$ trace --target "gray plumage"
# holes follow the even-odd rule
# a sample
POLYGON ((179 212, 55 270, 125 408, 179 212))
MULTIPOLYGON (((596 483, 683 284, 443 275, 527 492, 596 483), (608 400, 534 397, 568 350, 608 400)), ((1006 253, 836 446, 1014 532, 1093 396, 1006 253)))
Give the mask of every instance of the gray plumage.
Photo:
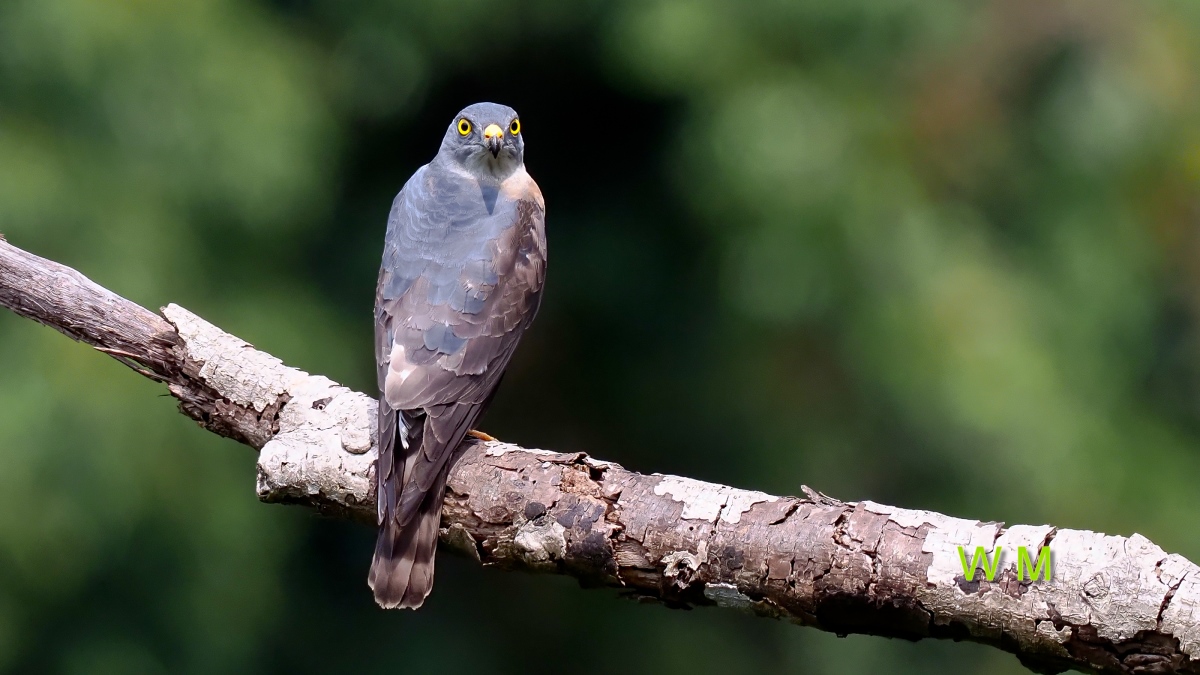
POLYGON ((434 560, 445 482, 463 439, 488 406, 521 335, 533 319, 540 303, 546 263, 543 199, 523 165, 523 140, 515 110, 493 103, 479 103, 462 110, 450 126, 433 161, 417 170, 397 195, 390 212, 376 297, 376 358, 381 396, 379 407, 379 455, 376 467, 379 533, 368 581, 381 607, 419 608, 432 588, 434 560))

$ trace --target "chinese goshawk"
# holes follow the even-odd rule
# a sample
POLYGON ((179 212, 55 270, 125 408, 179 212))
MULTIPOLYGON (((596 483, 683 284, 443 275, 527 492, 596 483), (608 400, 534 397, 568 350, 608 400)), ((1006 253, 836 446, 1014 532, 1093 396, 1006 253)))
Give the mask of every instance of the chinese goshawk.
POLYGON ((432 589, 436 545, 447 474, 463 441, 489 404, 520 338, 539 308, 546 268, 544 204, 540 190, 524 168, 521 123, 513 108, 491 103, 477 103, 462 110, 450 125, 433 160, 412 174, 395 199, 389 216, 375 306, 375 341, 380 391, 376 477, 379 531, 368 582, 382 608, 417 608, 432 589))

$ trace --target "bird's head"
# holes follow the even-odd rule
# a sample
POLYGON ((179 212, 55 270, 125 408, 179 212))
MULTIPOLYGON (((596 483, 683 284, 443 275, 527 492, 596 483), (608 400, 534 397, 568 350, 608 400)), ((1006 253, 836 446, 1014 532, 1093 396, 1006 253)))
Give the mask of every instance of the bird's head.
POLYGON ((440 154, 467 171, 480 177, 504 179, 523 164, 523 141, 519 117, 513 109, 503 105, 492 103, 477 103, 463 109, 455 118, 448 129, 442 143, 440 154))

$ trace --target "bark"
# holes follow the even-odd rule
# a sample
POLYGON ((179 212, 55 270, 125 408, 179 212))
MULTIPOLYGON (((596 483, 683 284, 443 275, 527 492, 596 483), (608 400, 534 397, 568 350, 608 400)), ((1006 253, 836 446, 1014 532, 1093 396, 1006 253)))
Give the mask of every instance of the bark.
MULTIPOLYGON (((452 472, 445 498, 442 542, 490 566, 573 575, 587 585, 615 587, 629 595, 678 607, 714 605, 833 631, 898 637, 968 639, 1004 648, 1037 673, 1074 669, 1105 673, 1200 673, 1200 587, 1195 565, 1136 534, 1128 538, 1045 526, 1007 526, 866 502, 844 503, 806 489, 805 497, 781 497, 673 476, 639 474, 583 454, 527 449, 505 443, 472 441, 452 472), (1052 580, 1019 580, 1018 549, 1052 549, 1052 580), (971 558, 977 546, 1003 550, 998 573, 988 582, 981 569, 967 582, 958 546, 971 558)), ((259 449, 257 492, 262 501, 299 504, 373 524, 374 400, 328 379, 298 371, 173 304, 156 314, 100 287, 73 270, 15 248, 0 239, 0 304, 110 354, 144 375, 166 383, 183 411, 208 429, 259 449)))

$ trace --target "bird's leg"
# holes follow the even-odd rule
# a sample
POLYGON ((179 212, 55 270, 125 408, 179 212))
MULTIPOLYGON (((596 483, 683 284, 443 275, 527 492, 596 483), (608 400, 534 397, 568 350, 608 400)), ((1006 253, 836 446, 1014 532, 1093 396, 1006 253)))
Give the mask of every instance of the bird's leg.
POLYGON ((486 433, 478 430, 473 430, 468 431, 468 435, 476 439, 486 442, 495 442, 499 440, 486 433))

